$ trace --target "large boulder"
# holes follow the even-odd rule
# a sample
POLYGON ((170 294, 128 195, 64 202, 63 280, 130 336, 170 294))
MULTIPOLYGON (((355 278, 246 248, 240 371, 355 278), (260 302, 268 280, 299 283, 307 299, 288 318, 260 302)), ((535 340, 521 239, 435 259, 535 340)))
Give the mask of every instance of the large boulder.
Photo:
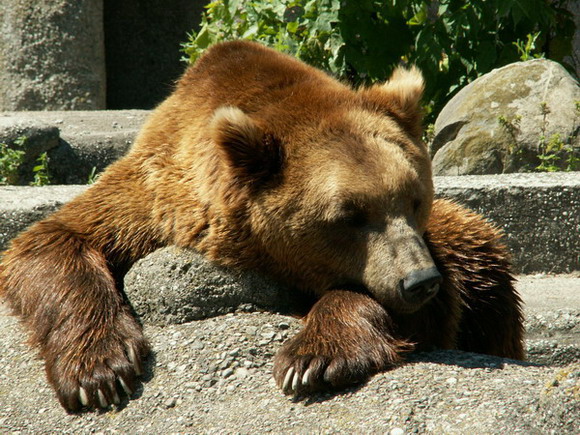
POLYGON ((125 276, 124 290, 136 313, 144 321, 160 325, 186 322, 238 311, 249 311, 259 308, 285 312, 298 312, 302 311, 297 304, 296 290, 292 291, 269 278, 258 273, 222 267, 211 262, 198 253, 173 247, 167 247, 156 251, 137 262, 125 276))
POLYGON ((562 169, 567 169, 570 153, 580 154, 580 87, 562 66, 549 60, 539 59, 530 61, 514 63, 495 70, 479 78, 460 91, 442 110, 435 123, 435 136, 431 146, 435 175, 495 174, 532 171, 542 163, 538 155, 556 155, 562 157, 549 162, 562 169), (563 145, 568 149, 558 151, 563 145))

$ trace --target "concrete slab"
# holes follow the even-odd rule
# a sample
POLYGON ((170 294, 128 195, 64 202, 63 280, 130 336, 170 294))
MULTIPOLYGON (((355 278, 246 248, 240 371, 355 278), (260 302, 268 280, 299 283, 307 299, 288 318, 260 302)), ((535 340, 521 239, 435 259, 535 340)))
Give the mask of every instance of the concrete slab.
POLYGON ((527 312, 534 312, 564 310, 574 310, 580 312, 580 271, 574 274, 560 275, 537 274, 531 275, 522 275, 518 276, 517 288, 525 302, 527 312))
POLYGON ((67 202, 88 188, 88 186, 68 185, 70 186, 45 186, 41 187, 23 186, 0 186, 0 252, 7 247, 9 241, 14 238, 17 234, 35 222, 44 218, 55 211, 67 202))
MULTIPOLYGON (((10 142, 19 136, 26 136, 28 132, 47 132, 46 149, 39 149, 37 153, 48 151, 50 174, 54 184, 85 184, 94 167, 98 173, 111 163, 121 157, 129 148, 150 111, 140 110, 121 110, 119 111, 58 111, 36 112, 0 112, 0 142, 10 142), (57 127, 60 140, 53 141, 52 134, 57 127)), ((42 142, 41 138, 35 137, 33 142, 42 142)))
MULTIPOLYGON (((393 370, 378 374, 364 385, 351 388, 340 394, 321 394, 305 400, 282 396, 272 379, 272 359, 282 342, 296 333, 300 326, 296 319, 269 313, 238 313, 177 325, 159 326, 145 324, 145 332, 152 345, 153 355, 146 361, 144 383, 138 387, 130 402, 124 399, 122 405, 107 412, 67 415, 58 403, 44 376, 43 364, 25 344, 24 330, 13 317, 7 315, 0 303, 0 366, 6 370, 0 370, 0 428, 7 432, 46 432, 83 433, 88 432, 157 433, 249 432, 293 433, 297 432, 448 433, 577 433, 578 398, 580 354, 572 355, 570 348, 558 347, 560 338, 556 331, 544 348, 550 359, 554 349, 569 354, 574 362, 551 365, 535 364, 546 355, 535 353, 529 363, 455 351, 425 353, 411 358, 411 362, 393 370), (227 376, 220 364, 233 368, 227 376)), ((534 296, 555 288, 562 297, 554 295, 550 308, 559 309, 577 301, 575 293, 566 291, 576 285, 577 276, 520 277, 520 285, 527 307, 542 302, 534 296)))
POLYGON ((506 242, 512 253, 518 272, 528 274, 538 272, 555 273, 568 273, 580 269, 580 172, 561 172, 557 173, 528 173, 476 176, 435 177, 436 194, 459 202, 483 215, 493 222, 506 233, 506 242))

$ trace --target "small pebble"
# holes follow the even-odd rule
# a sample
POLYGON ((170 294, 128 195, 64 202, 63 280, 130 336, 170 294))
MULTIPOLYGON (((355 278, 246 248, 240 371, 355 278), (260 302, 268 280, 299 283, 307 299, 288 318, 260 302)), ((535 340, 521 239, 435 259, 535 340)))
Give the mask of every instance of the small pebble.
POLYGON ((171 408, 175 407, 175 406, 177 402, 177 398, 173 397, 168 399, 164 402, 164 406, 167 408, 171 408))
POLYGON ((249 374, 249 372, 247 368, 239 368, 235 370, 235 377, 239 379, 245 379, 249 374))

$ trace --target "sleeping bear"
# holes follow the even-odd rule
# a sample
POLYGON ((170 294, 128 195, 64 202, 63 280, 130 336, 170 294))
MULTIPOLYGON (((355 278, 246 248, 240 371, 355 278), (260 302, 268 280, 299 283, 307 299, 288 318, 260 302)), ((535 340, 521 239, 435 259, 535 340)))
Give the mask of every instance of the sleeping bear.
POLYGON ((159 247, 170 245, 193 249, 219 264, 264 272, 295 289, 297 299, 308 293, 315 301, 304 320, 303 330, 282 346, 274 360, 274 378, 285 393, 303 395, 362 382, 375 373, 398 365, 409 349, 452 348, 519 359, 523 358, 521 302, 513 286, 509 257, 499 231, 481 217, 448 200, 434 200, 429 154, 421 138, 420 101, 424 84, 419 70, 398 68, 387 82, 356 90, 299 61, 255 43, 239 41, 215 45, 182 75, 172 94, 150 116, 128 154, 108 168, 91 188, 45 220, 38 222, 12 242, 0 265, 0 294, 29 331, 30 341, 44 359, 47 376, 65 410, 108 407, 133 392, 150 347, 118 284, 131 264, 159 247))

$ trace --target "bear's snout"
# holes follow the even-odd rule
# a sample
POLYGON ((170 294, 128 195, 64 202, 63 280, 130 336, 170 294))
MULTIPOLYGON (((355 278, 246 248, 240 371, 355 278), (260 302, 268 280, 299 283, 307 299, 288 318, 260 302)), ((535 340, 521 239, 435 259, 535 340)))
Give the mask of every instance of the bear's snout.
POLYGON ((413 305, 419 305, 425 303, 439 292, 439 285, 443 278, 436 267, 432 267, 430 268, 411 271, 400 283, 399 290, 404 301, 413 305))

